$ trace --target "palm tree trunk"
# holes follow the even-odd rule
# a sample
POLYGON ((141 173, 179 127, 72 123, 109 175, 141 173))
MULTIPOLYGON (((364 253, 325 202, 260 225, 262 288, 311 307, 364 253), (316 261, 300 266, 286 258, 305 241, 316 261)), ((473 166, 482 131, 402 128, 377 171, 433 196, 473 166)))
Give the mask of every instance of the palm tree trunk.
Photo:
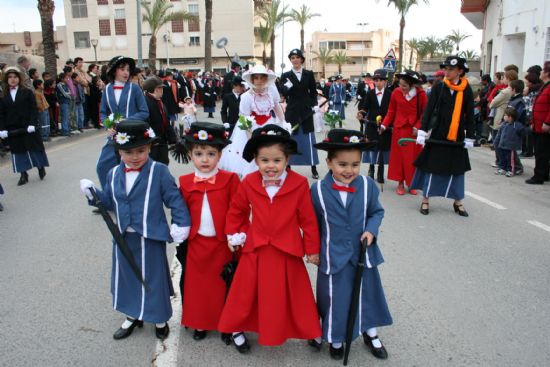
POLYGON ((338 64, 338 73, 341 74, 342 72, 342 64, 338 64))
MULTIPOLYGON (((409 66, 410 64, 412 68, 412 64, 414 49, 411 48, 411 51, 409 61, 409 66)), ((416 67, 413 69, 416 70, 416 67)))
POLYGON ((402 71, 403 50, 404 42, 403 38, 404 38, 405 18, 402 14, 400 23, 399 44, 399 57, 397 69, 398 71, 402 71))
POLYGON ((211 37, 212 39, 212 6, 213 0, 205 0, 206 15, 205 26, 205 71, 212 71, 212 50, 211 46, 212 44, 211 37))
POLYGON ((148 60, 148 66, 152 73, 155 73, 156 69, 156 54, 157 40, 156 35, 152 35, 150 39, 149 45, 148 60))
POLYGON ((301 39, 300 49, 303 53, 304 51, 304 28, 302 27, 300 31, 300 41, 301 39))
POLYGON ((53 19, 53 15, 55 10, 55 5, 53 0, 39 0, 37 6, 39 11, 41 20, 42 36, 43 37, 42 42, 43 46, 45 70, 53 76, 57 75, 57 66, 55 50, 53 19))
POLYGON ((267 60, 266 49, 265 44, 263 47, 262 57, 262 61, 263 65, 266 65, 267 60))
POLYGON ((269 68, 272 70, 276 69, 275 68, 274 61, 275 63, 275 31, 273 30, 271 34, 271 38, 270 42, 271 46, 270 55, 269 68))

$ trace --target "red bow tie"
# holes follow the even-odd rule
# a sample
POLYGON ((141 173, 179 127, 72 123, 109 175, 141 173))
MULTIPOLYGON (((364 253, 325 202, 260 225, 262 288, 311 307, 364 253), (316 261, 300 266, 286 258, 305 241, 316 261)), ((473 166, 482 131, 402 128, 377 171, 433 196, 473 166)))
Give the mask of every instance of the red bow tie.
POLYGON ((127 167, 123 169, 125 173, 132 172, 140 172, 142 168, 132 168, 127 167))
POLYGON ((194 176, 193 181, 195 183, 204 183, 215 184, 216 179, 216 175, 213 176, 209 178, 203 178, 198 176, 194 176))
POLYGON ((335 183, 333 183, 332 186, 333 189, 339 191, 347 192, 349 193, 353 193, 355 192, 355 188, 353 187, 349 187, 338 185, 335 183))
POLYGON ((124 86, 113 86, 113 89, 116 90, 123 90, 124 88, 124 86))
POLYGON ((281 185, 282 180, 280 179, 275 179, 273 180, 263 180, 262 184, 264 188, 265 187, 269 187, 271 186, 280 187, 281 185))
POLYGON ((378 92, 377 91, 376 96, 384 94, 382 92, 378 92))

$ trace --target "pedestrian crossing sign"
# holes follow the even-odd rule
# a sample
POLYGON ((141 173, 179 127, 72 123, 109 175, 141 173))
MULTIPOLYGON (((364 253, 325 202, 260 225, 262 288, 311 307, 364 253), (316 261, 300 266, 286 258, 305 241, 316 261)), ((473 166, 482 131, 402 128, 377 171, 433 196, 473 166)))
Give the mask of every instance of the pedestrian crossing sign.
POLYGON ((394 59, 386 59, 385 61, 384 59, 384 64, 383 69, 384 69, 391 72, 395 71, 396 67, 396 60, 394 59))

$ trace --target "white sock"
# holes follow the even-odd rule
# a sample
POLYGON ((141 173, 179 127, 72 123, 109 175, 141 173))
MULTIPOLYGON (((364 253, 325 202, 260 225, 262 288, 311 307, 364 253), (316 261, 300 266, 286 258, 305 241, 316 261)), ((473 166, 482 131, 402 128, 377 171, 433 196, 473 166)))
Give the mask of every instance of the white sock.
POLYGON ((367 334, 371 337, 373 337, 377 336, 377 332, 376 328, 371 328, 367 330, 367 334))
POLYGON ((244 344, 246 340, 243 334, 241 334, 238 332, 232 333, 234 342, 237 346, 240 346, 244 344), (239 335, 235 337, 236 334, 240 334, 239 335))
POLYGON ((322 337, 321 337, 314 338, 315 341, 320 344, 322 343, 322 337))
MULTIPOLYGON (((372 338, 377 336, 377 332, 376 328, 371 328, 367 330, 367 334, 372 338)), ((382 344, 378 338, 371 340, 372 345, 376 348, 381 348, 382 346, 382 344)))
POLYGON ((156 326, 156 328, 164 328, 166 324, 167 323, 159 323, 155 324, 156 326))
POLYGON ((332 347, 336 349, 338 349, 342 348, 343 343, 339 342, 335 342, 337 343, 332 343, 332 347))
POLYGON ((126 329, 128 329, 132 324, 135 320, 133 318, 132 320, 126 319, 123 323, 121 327, 121 328, 126 329))

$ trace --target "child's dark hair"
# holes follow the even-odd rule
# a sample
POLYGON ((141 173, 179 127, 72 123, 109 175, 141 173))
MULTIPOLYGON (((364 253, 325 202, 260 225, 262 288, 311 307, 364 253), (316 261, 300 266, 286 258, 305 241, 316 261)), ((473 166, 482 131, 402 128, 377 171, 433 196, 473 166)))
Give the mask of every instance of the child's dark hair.
POLYGON ((79 75, 75 72, 74 71, 71 75, 72 80, 73 79, 76 79, 79 75))
POLYGON ((278 142, 264 142, 258 146, 255 153, 254 152, 254 156, 257 156, 259 148, 266 148, 274 146, 278 146, 285 156, 287 159, 292 153, 293 155, 294 151, 290 143, 278 142))
POLYGON ((43 84, 43 81, 39 79, 35 79, 37 80, 33 80, 33 86, 35 89, 39 87, 39 86, 43 84))
POLYGON ((515 91, 515 93, 522 93, 525 86, 525 84, 522 80, 518 79, 519 80, 514 80, 510 82, 510 85, 511 89, 515 91))
POLYGON ((507 107, 505 110, 504 115, 506 115, 512 118, 513 121, 516 121, 518 116, 518 114, 515 108, 513 107, 507 107))
POLYGON ((357 151, 361 153, 361 150, 357 148, 343 148, 341 149, 331 149, 327 151, 327 159, 329 160, 333 160, 337 154, 338 152, 345 151, 357 151))
POLYGON ((54 82, 54 80, 53 79, 49 79, 44 82, 44 87, 47 88, 51 88, 53 86, 54 82))
POLYGON ((211 147, 217 149, 221 153, 224 147, 220 145, 201 144, 196 144, 188 142, 185 142, 185 144, 190 154, 195 148, 196 148, 200 146, 206 146, 211 147))

